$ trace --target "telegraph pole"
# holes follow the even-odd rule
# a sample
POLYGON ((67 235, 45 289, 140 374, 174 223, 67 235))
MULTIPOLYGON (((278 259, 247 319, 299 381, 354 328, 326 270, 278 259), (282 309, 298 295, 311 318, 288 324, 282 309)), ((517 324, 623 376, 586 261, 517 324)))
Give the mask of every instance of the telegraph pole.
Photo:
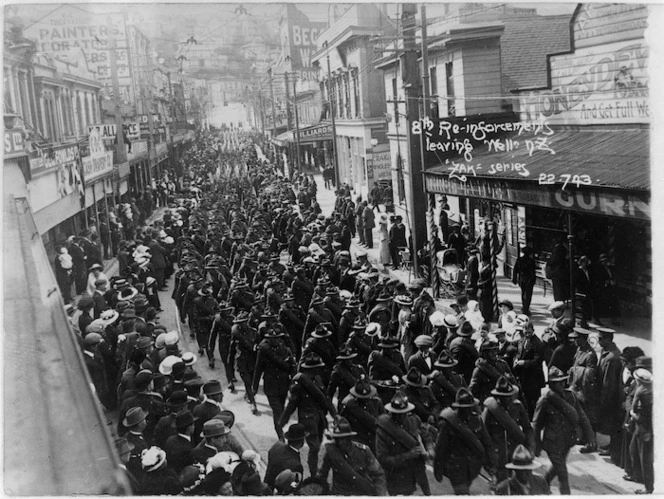
POLYGON ((301 172, 301 161, 300 154, 301 156, 300 144, 300 140, 299 121, 297 101, 296 82, 297 78, 296 75, 293 75, 293 104, 295 113, 296 139, 296 152, 297 166, 298 172, 301 172))
POLYGON ((407 123, 408 129, 410 198, 408 202, 411 216, 410 225, 412 240, 412 255, 415 275, 419 277, 419 265, 417 252, 422 248, 426 240, 426 198, 424 194, 422 160, 423 161, 421 146, 418 140, 412 136, 410 129, 412 123, 417 122, 420 118, 419 102, 421 98, 420 66, 418 62, 417 45, 415 41, 416 19, 417 5, 413 3, 403 3, 402 20, 403 53, 401 60, 402 79, 405 91, 407 123))
POLYGON ((270 95, 272 103, 271 109, 272 111, 272 118, 273 122, 272 133, 273 138, 276 137, 276 131, 277 127, 276 118, 276 112, 274 94, 272 68, 268 68, 268 72, 270 84, 270 95))
POLYGON ((332 83, 331 74, 330 59, 327 40, 323 45, 327 52, 326 56, 327 62, 328 84, 328 101, 330 108, 330 113, 332 129, 332 146, 333 160, 335 175, 335 185, 338 190, 340 184, 340 175, 337 157, 336 138, 336 129, 335 116, 336 102, 333 101, 332 83))

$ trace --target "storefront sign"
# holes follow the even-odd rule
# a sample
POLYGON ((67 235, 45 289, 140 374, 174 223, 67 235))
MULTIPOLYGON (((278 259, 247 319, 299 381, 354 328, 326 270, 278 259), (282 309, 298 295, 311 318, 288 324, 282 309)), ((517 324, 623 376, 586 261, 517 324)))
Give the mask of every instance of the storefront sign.
POLYGON ((25 143, 24 141, 22 132, 17 130, 18 131, 4 131, 4 151, 5 157, 12 154, 20 153, 24 152, 24 147, 25 143))
POLYGON ((160 143, 156 145, 156 151, 157 155, 159 155, 167 153, 167 144, 165 143, 160 143))
POLYGON ((127 159, 130 161, 143 156, 147 155, 148 151, 148 147, 147 140, 139 140, 131 142, 131 152, 127 151, 127 159))
POLYGON ((373 164, 373 175, 375 181, 387 180, 391 180, 391 155, 389 149, 388 151, 378 152, 374 152, 372 156, 373 164))
POLYGON ((623 191, 619 192, 614 192, 586 189, 549 189, 529 183, 522 186, 503 180, 491 180, 475 177, 470 177, 464 182, 457 179, 439 175, 425 175, 425 185, 427 192, 491 200, 529 206, 534 206, 575 211, 615 217, 647 220, 651 220, 650 198, 648 194, 628 193, 623 191))
POLYGON ((517 206, 517 220, 518 242, 519 246, 522 248, 526 246, 526 210, 524 206, 517 206))
POLYGON ((62 167, 62 166, 79 162, 79 149, 77 144, 60 146, 45 150, 38 150, 38 156, 30 159, 30 167, 33 174, 37 174, 41 172, 62 167))
POLYGON ((332 129, 331 124, 324 124, 322 125, 317 125, 313 127, 307 128, 300 130, 300 140, 303 141, 307 140, 307 141, 330 140, 332 139, 332 129))
MULTIPOLYGON (((99 125, 90 125, 88 129, 89 134, 93 129, 97 131, 103 140, 116 140, 116 124, 101 124, 99 125)), ((138 122, 132 122, 123 124, 124 131, 129 139, 138 139, 140 135, 140 128, 138 122)))
POLYGON ((97 178, 113 171, 113 155, 112 151, 106 151, 103 142, 101 135, 94 129, 90 132, 89 143, 90 156, 82 157, 82 161, 85 185, 89 185, 97 178))

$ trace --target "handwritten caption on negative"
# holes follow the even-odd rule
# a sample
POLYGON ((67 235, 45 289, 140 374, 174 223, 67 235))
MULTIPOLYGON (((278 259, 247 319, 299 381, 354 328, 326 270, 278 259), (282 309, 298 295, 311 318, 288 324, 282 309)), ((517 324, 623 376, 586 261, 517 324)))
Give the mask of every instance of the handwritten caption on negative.
MULTIPOLYGON (((510 161, 509 154, 518 151, 525 151, 525 158, 532 157, 535 152, 553 155, 557 154, 550 143, 555 131, 543 120, 532 122, 508 122, 490 123, 483 121, 458 123, 442 120, 436 124, 428 116, 411 123, 411 134, 423 136, 425 151, 455 154, 459 159, 445 159, 450 178, 455 178, 465 183, 469 176, 501 174, 507 172, 514 172, 523 177, 530 177, 531 173, 525 161, 510 161), (474 161, 474 154, 479 147, 490 153, 499 152, 507 153, 504 161, 498 161, 485 164, 474 161)), ((570 184, 578 186, 592 184, 589 174, 555 176, 547 173, 538 173, 539 184, 563 183, 563 190, 570 184)))

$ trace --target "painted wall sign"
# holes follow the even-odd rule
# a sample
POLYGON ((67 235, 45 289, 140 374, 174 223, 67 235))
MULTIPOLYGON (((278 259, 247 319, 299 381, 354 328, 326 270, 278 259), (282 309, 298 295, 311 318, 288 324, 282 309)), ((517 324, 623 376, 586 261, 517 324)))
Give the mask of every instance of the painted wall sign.
POLYGON ((47 15, 34 24, 26 28, 24 32, 26 37, 37 41, 37 51, 57 55, 75 51, 82 51, 90 70, 95 72, 98 80, 111 78, 110 56, 109 51, 111 37, 115 38, 117 59, 118 75, 121 84, 130 84, 130 72, 125 20, 123 14, 100 14, 92 13, 76 7, 65 5, 47 15))
POLYGON ((513 183, 502 181, 495 181, 478 178, 470 177, 464 182, 457 179, 439 175, 425 175, 425 185, 427 192, 484 199, 489 199, 521 205, 537 206, 558 209, 562 209, 608 216, 646 220, 651 220, 650 198, 648 194, 641 194, 633 192, 602 192, 590 190, 582 190, 568 191, 539 188, 530 183, 520 188, 513 183))
POLYGON ((101 134, 96 129, 92 129, 89 134, 89 147, 90 155, 82 158, 83 174, 84 182, 88 185, 97 178, 113 171, 113 155, 112 151, 106 151, 101 134))
POLYGON ((647 6, 642 4, 616 4, 582 4, 576 13, 573 26, 574 32, 574 44, 577 49, 584 47, 603 44, 621 40, 640 38, 644 36, 644 32, 647 27, 647 6))
POLYGON ((315 80, 318 76, 318 70, 312 66, 311 60, 312 54, 316 52, 317 48, 317 40, 320 33, 327 29, 327 23, 315 22, 309 21, 308 17, 293 5, 287 3, 285 19, 281 27, 281 36, 282 52, 284 56, 290 55, 291 59, 291 71, 297 71, 300 80, 315 80))
MULTIPOLYGON (((102 139, 114 141, 116 138, 116 124, 101 124, 99 125, 89 125, 88 130, 89 134, 93 130, 97 131, 102 139)), ((129 139, 138 139, 140 136, 140 127, 138 122, 124 123, 123 127, 129 139)))

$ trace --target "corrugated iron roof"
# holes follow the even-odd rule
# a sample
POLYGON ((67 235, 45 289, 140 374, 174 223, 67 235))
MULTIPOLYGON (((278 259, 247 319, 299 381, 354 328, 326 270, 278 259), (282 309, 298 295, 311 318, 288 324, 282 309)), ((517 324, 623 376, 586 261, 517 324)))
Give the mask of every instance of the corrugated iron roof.
MULTIPOLYGON (((473 152, 473 159, 468 165, 481 165, 481 170, 475 170, 478 177, 538 182, 540 174, 554 175, 555 184, 562 184, 561 175, 589 175, 593 186, 633 190, 650 190, 650 132, 646 129, 631 129, 629 130, 575 131, 569 130, 555 133, 547 139, 548 146, 555 154, 542 150, 534 150, 531 155, 525 144, 526 139, 534 140, 532 135, 528 137, 514 133, 503 138, 503 143, 507 138, 519 141, 519 147, 511 152, 488 151, 486 146, 473 152), (523 163, 529 172, 529 176, 522 176, 516 171, 511 171, 489 174, 490 165, 496 163, 523 163)), ((448 175, 451 171, 449 165, 441 165, 426 170, 427 174, 448 175)), ((464 159, 457 159, 459 163, 464 159)))

